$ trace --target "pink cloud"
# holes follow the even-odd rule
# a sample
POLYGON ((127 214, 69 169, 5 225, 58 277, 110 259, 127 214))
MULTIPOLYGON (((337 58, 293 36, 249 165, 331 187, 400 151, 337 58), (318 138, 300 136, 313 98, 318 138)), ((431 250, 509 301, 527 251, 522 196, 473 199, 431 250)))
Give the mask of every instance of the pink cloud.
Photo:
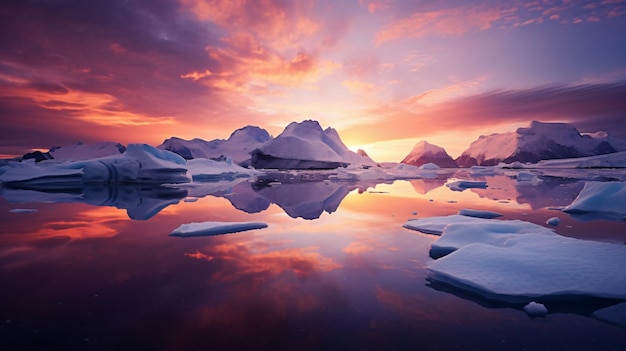
POLYGON ((385 42, 405 38, 416 37, 420 37, 433 34, 438 35, 461 35, 473 30, 485 30, 491 28, 494 22, 498 21, 511 12, 511 8, 506 10, 497 8, 454 8, 425 12, 418 12, 409 17, 388 24, 378 31, 375 38, 376 45, 379 45, 385 42))

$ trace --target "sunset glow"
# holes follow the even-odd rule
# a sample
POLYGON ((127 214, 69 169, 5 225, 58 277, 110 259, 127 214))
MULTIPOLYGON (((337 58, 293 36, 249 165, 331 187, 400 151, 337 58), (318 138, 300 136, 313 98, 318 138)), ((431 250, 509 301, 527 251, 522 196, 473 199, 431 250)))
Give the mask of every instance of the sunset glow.
POLYGON ((334 127, 351 149, 363 148, 375 161, 400 161, 418 140, 426 140, 445 148, 455 158, 479 135, 513 130, 533 120, 573 123, 581 132, 608 131, 619 137, 626 137, 626 40, 626 0, 570 1, 563 0, 466 2, 451 0, 424 2, 399 0, 303 1, 160 0, 144 1, 98 0, 90 1, 8 1, 0 11, 0 134, 0 156, 15 156, 56 145, 109 141, 158 145, 170 137, 213 139, 227 138, 234 129, 254 124, 277 136, 289 122, 315 118, 324 127, 334 127))

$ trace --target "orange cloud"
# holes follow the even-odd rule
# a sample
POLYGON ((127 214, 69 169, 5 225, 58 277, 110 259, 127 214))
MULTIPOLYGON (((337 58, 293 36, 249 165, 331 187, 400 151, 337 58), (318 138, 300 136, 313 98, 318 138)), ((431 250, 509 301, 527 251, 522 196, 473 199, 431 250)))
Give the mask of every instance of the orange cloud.
POLYGON ((489 9, 469 8, 455 8, 426 12, 419 12, 414 14, 410 17, 393 22, 383 27, 375 36, 375 44, 379 45, 385 42, 405 38, 426 36, 430 34, 449 35, 461 35, 473 30, 485 30, 491 28, 493 23, 501 19, 515 9, 508 9, 505 10, 496 8, 489 9))

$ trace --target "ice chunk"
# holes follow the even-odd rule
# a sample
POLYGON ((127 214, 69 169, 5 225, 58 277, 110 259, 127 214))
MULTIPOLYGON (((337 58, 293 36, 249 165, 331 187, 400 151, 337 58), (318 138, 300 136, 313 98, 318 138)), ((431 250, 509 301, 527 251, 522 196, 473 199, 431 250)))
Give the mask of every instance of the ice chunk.
POLYGON ((602 212, 615 215, 619 218, 623 218, 626 213, 626 182, 587 182, 582 190, 573 202, 562 211, 571 213, 602 212))
POLYGON ((448 216, 440 216, 432 217, 410 220, 402 226, 405 228, 418 231, 429 234, 441 235, 445 227, 449 225, 456 224, 479 223, 486 220, 485 219, 470 217, 459 215, 452 215, 448 216))
POLYGON ((548 314, 548 310, 547 309, 543 304, 532 301, 523 307, 523 310, 531 317, 543 317, 547 315, 548 314))
POLYGON ((233 233, 257 229, 262 229, 268 227, 267 223, 257 222, 216 222, 209 221, 205 222, 183 224, 168 235, 172 236, 185 237, 208 236, 233 233))
POLYGON ((454 181, 446 183, 445 185, 454 191, 463 191, 469 188, 479 188, 483 189, 487 188, 487 183, 484 181, 475 181, 461 180, 457 180, 459 181, 454 181))
POLYGON ((462 209, 457 213, 460 215, 472 217, 483 218, 489 219, 499 217, 503 215, 501 214, 496 212, 480 210, 466 209, 462 209))
POLYGON ((231 158, 226 158, 222 161, 218 161, 210 159, 196 158, 187 161, 186 167, 190 176, 191 176, 194 181, 215 181, 225 179, 232 180, 241 177, 249 177, 253 174, 258 174, 260 172, 242 167, 234 163, 231 158))
POLYGON ((430 256, 435 258, 444 256, 459 249, 464 246, 474 243, 482 243, 497 246, 504 246, 508 240, 515 238, 522 234, 532 234, 555 235, 552 230, 532 223, 518 220, 490 220, 484 219, 481 221, 457 221, 457 224, 449 224, 442 230, 441 238, 431 244, 430 256))
POLYGON ((553 226, 558 226, 560 223, 560 219, 557 217, 550 217, 546 222, 546 224, 553 226))
POLYGON ((626 299, 626 277, 623 273, 623 268, 626 263, 626 246, 575 239, 566 237, 529 232, 522 235, 512 235, 504 242, 484 242, 480 241, 463 246, 446 256, 427 263, 431 279, 438 281, 488 297, 496 297, 501 300, 522 301, 541 297, 558 296, 592 297, 626 299))
POLYGON ((189 181, 185 167, 186 161, 178 155, 168 151, 160 150, 145 144, 130 144, 123 154, 81 161, 65 162, 61 163, 45 161, 38 164, 25 162, 7 165, 6 172, 0 175, 0 181, 11 184, 10 186, 41 189, 60 188, 83 183, 135 183, 140 182, 163 183, 179 183, 189 181))
POLYGON ((438 164, 430 163, 425 163, 418 167, 419 169, 426 170, 436 170, 442 168, 437 165, 438 164))

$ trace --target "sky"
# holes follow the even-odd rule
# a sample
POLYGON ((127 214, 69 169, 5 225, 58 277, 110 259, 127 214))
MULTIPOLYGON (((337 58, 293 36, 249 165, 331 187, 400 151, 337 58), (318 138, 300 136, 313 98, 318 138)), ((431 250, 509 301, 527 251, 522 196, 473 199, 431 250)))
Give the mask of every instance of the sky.
POLYGON ((171 136, 187 139, 225 139, 237 128, 254 124, 277 136, 289 122, 316 119, 324 127, 334 127, 350 149, 362 148, 376 161, 400 161, 418 141, 425 140, 445 148, 455 158, 481 135, 515 130, 534 120, 572 123, 582 132, 605 131, 626 139, 626 0, 578 1, 574 0, 500 1, 433 0, 429 1, 378 0, 4 0, 0 12, 0 157, 17 156, 33 150, 48 150, 51 146, 109 141, 158 145, 171 136))

